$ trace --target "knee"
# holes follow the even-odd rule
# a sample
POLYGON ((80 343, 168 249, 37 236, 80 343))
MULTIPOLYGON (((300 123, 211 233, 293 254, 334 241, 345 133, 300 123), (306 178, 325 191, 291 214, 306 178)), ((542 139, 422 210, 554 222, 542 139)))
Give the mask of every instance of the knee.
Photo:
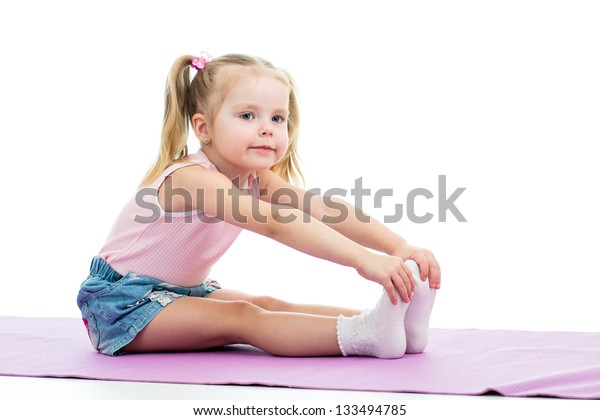
POLYGON ((262 311, 258 306, 246 301, 237 300, 235 301, 216 301, 217 306, 212 310, 212 314, 217 322, 211 322, 211 327, 216 329, 218 337, 229 344, 244 344, 248 343, 248 332, 255 328, 256 320, 262 311))
POLYGON ((289 310, 290 304, 282 300, 278 299, 268 296, 256 296, 249 302, 263 309, 270 311, 285 311, 289 310))
POLYGON ((262 310, 258 307, 250 302, 244 301, 226 301, 222 303, 226 309, 227 319, 232 319, 236 325, 242 321, 251 319, 262 310))

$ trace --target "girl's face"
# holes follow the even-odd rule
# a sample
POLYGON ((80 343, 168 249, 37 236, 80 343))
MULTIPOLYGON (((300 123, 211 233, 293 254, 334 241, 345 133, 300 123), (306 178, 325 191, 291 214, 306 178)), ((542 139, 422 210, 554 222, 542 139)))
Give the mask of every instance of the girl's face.
POLYGON ((220 165, 229 172, 242 174, 248 171, 268 169, 282 159, 288 147, 288 134, 287 125, 289 98, 289 88, 282 82, 272 77, 260 75, 243 77, 231 88, 214 120, 210 135, 211 143, 206 152, 221 171, 220 165))

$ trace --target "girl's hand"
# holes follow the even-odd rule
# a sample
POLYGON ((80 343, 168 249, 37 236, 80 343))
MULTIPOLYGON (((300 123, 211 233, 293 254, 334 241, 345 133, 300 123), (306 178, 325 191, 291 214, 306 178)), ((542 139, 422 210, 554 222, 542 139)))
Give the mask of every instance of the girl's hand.
POLYGON ((381 255, 368 252, 367 256, 361 261, 361 266, 357 268, 358 273, 363 277, 382 285, 389 297, 393 305, 398 304, 398 299, 395 290, 397 290, 402 300, 407 303, 410 302, 415 286, 411 272, 400 257, 385 255, 381 255))
POLYGON ((403 259, 403 261, 410 259, 415 261, 419 267, 422 281, 426 281, 428 277, 430 288, 440 289, 441 280, 441 273, 439 264, 431 251, 427 249, 415 247, 404 243, 393 251, 392 255, 397 256, 403 259))

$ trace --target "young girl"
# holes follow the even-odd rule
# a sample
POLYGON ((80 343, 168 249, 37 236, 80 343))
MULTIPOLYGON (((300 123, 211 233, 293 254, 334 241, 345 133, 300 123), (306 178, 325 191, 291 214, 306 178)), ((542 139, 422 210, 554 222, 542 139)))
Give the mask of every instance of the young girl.
POLYGON ((92 345, 104 354, 113 355, 131 352, 191 351, 238 343, 247 343, 279 356, 319 356, 354 355, 394 358, 423 351, 427 343, 430 314, 440 280, 440 268, 431 251, 414 247, 376 221, 356 216, 356 209, 345 201, 313 195, 288 182, 301 177, 296 158, 298 110, 294 85, 288 73, 261 59, 243 55, 226 55, 213 60, 205 52, 198 57, 184 56, 176 60, 168 77, 163 131, 160 155, 136 194, 121 212, 98 256, 92 260, 90 276, 83 282, 77 299, 92 345), (207 277, 213 264, 225 253, 243 228, 259 233, 310 255, 355 268, 362 277, 380 284, 385 289, 374 309, 362 312, 344 308, 296 304, 221 288, 217 282, 207 277), (186 152, 189 126, 202 146, 196 154, 186 152), (190 83, 190 68, 196 73, 190 83))

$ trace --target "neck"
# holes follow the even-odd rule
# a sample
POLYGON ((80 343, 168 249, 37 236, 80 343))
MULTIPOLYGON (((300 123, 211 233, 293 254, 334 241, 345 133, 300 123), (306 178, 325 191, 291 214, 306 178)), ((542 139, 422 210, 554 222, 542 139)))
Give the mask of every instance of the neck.
POLYGON ((251 172, 246 169, 239 168, 234 165, 229 164, 229 163, 222 159, 215 153, 211 150, 207 148, 201 150, 215 166, 217 170, 231 180, 234 185, 238 188, 242 188, 246 186, 251 172))

